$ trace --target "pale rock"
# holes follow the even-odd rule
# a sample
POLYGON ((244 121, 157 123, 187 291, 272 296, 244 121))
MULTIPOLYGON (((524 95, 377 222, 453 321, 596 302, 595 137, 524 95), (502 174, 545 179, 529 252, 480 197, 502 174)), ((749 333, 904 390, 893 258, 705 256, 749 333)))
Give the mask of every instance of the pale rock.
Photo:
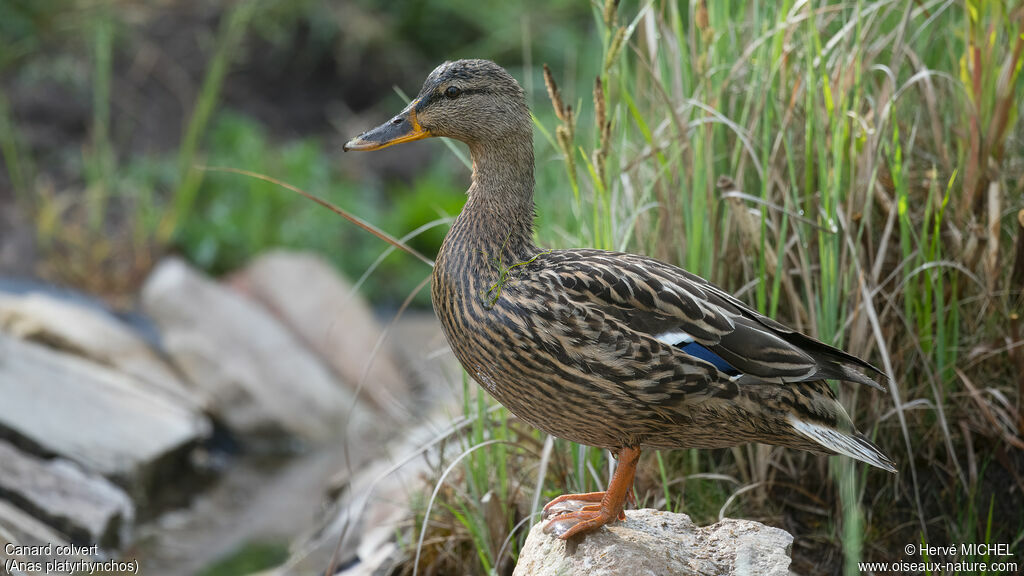
POLYGON ((235 431, 244 435, 273 437, 285 433, 312 440, 323 440, 336 437, 346 430, 364 431, 373 427, 372 415, 346 388, 336 383, 330 372, 302 342, 253 300, 210 279, 181 260, 172 258, 162 261, 147 280, 142 292, 143 309, 160 327, 164 347, 173 362, 199 392, 207 398, 211 411, 235 431), (350 414, 352 419, 346 429, 346 419, 350 414))
MULTIPOLYGON (((270 464, 265 457, 250 458, 243 455, 222 472, 215 485, 193 497, 187 508, 171 511, 138 529, 138 540, 145 543, 146 551, 142 558, 142 573, 163 576, 192 576, 200 573, 212 563, 234 554, 249 542, 285 542, 317 522, 325 508, 324 492, 332 472, 346 461, 346 451, 340 442, 297 454, 278 465, 270 464)), ((350 449, 353 465, 358 466, 362 459, 350 449)), ((314 570, 309 574, 323 574, 322 565, 318 571, 314 570)))
POLYGON ((394 334, 390 341, 393 347, 412 377, 420 385, 422 402, 427 407, 422 411, 427 412, 438 406, 454 406, 461 413, 463 387, 462 382, 463 369, 455 357, 444 335, 439 321, 433 311, 419 311, 407 310, 396 323, 394 334))
MULTIPOLYGON (((28 546, 51 547, 51 551, 61 546, 69 545, 65 537, 19 508, 0 498, 0 560, 4 561, 11 560, 19 562, 31 562, 44 563, 53 558, 42 555, 5 554, 8 544, 19 547, 28 546)), ((47 573, 47 576, 69 576, 73 573, 68 570, 58 570, 47 573)), ((85 559, 79 556, 63 557, 72 561, 80 558, 85 559)), ((21 572, 16 572, 12 574, 21 574, 21 572)))
POLYGON ((60 459, 46 460, 24 453, 5 441, 0 440, 0 460, 3 464, 0 474, 0 495, 69 537, 72 541, 84 544, 98 544, 105 547, 115 548, 122 544, 128 528, 134 517, 134 508, 131 501, 123 491, 103 477, 87 473, 67 460, 60 459))
MULTIPOLYGON (((92 550, 90 545, 71 544, 65 535, 59 533, 31 516, 24 510, 0 498, 0 560, 5 561, 9 559, 16 562, 41 564, 47 576, 67 576, 88 574, 87 568, 98 560, 104 560, 108 551, 101 548, 92 550), (39 546, 33 549, 42 553, 20 553, 4 554, 8 543, 18 547, 29 546, 39 546), (47 565, 54 562, 59 564, 47 565), (75 565, 80 562, 84 564, 75 565)), ((11 572, 12 576, 25 574, 25 572, 11 572)), ((28 572, 35 575, 40 572, 28 572)))
POLYGON ((576 537, 567 542, 543 532, 543 522, 534 525, 526 540, 514 572, 514 576, 645 576, 680 575, 788 576, 793 537, 788 532, 752 521, 727 519, 706 527, 697 527, 687 515, 648 509, 626 511, 626 520, 610 524, 592 533, 576 537))
POLYGON ((279 250, 260 256, 232 280, 232 284, 254 297, 274 313, 336 373, 343 383, 372 401, 378 409, 396 419, 408 419, 408 410, 413 404, 410 400, 410 388, 399 370, 389 345, 377 346, 383 332, 372 312, 353 286, 320 257, 307 253, 279 250))
POLYGON ((293 554, 285 564, 274 573, 280 576, 299 576, 321 573, 336 553, 337 566, 348 566, 341 574, 347 576, 389 573, 385 568, 394 564, 404 557, 406 549, 395 544, 396 534, 409 534, 410 501, 430 490, 426 482, 430 469, 429 460, 449 458, 458 447, 456 443, 445 443, 446 454, 438 454, 439 439, 452 435, 450 420, 447 431, 428 421, 409 430, 387 447, 380 450, 378 459, 357 468, 340 470, 333 482, 333 492, 340 493, 324 524, 297 538, 292 544, 293 554), (431 459, 423 457, 425 453, 432 453, 431 459))
POLYGON ((137 504, 144 505, 158 485, 190 465, 188 459, 193 448, 210 435, 212 426, 205 416, 161 393, 156 393, 134 378, 111 368, 34 343, 14 338, 0 332, 0 437, 11 439, 19 446, 45 456, 55 455, 74 461, 86 469, 108 477, 127 489, 137 504))
POLYGON ((39 292, 31 292, 24 295, 0 295, 0 330, 22 339, 34 341, 58 350, 84 357, 97 363, 113 367, 179 402, 200 410, 205 408, 199 396, 187 389, 166 363, 130 328, 112 316, 96 308, 86 306, 39 292))
POLYGON ((43 546, 47 544, 64 545, 68 543, 63 535, 59 534, 51 527, 4 499, 0 497, 0 553, 9 544, 20 546, 43 546))
POLYGON ((360 556, 359 561, 348 568, 339 572, 338 576, 381 576, 394 573, 394 569, 405 559, 403 552, 394 542, 388 541, 370 553, 366 556, 360 556))

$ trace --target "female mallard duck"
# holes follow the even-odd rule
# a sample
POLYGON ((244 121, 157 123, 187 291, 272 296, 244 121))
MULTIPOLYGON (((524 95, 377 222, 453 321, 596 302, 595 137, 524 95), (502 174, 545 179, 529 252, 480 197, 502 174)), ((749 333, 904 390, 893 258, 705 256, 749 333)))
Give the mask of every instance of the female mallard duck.
POLYGON ((433 272, 432 301, 448 341, 462 365, 483 387, 518 417, 553 436, 614 451, 620 462, 606 492, 560 496, 545 507, 546 529, 564 539, 595 529, 621 516, 641 449, 716 448, 759 442, 851 457, 894 473, 892 461, 856 430, 824 379, 837 379, 881 387, 860 371, 881 372, 866 362, 761 315, 713 284, 674 266, 640 255, 594 250, 542 250, 533 244, 534 161, 531 120, 522 88, 502 67, 483 59, 443 63, 429 75, 416 99, 390 121, 349 141, 343 150, 369 150, 434 136, 452 137, 468 144, 473 162, 472 182, 464 208, 442 244, 433 272))

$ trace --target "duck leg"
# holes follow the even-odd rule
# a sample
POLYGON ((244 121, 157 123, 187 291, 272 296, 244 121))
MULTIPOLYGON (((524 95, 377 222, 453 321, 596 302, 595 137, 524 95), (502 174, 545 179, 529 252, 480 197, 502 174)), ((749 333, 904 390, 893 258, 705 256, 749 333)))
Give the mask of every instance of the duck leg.
POLYGON ((544 509, 543 518, 552 518, 544 528, 544 532, 555 535, 564 540, 576 535, 592 531, 612 521, 625 518, 623 510, 626 499, 631 490, 641 450, 628 447, 620 450, 618 454, 619 463, 605 492, 595 492, 583 494, 570 494, 559 496, 547 504, 544 509), (587 501, 593 503, 586 506, 587 501))

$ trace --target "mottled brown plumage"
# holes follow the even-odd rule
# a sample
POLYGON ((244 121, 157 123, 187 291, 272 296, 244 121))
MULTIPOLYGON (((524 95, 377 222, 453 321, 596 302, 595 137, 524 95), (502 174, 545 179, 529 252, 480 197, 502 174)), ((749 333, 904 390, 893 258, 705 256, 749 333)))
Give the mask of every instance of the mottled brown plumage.
POLYGON ((861 371, 880 373, 870 364, 762 316, 714 285, 681 269, 644 256, 595 250, 543 250, 533 245, 533 171, 532 124, 521 88, 507 72, 488 60, 465 60, 442 64, 430 74, 416 99, 393 120, 348 142, 346 149, 372 149, 429 136, 448 136, 467 143, 473 160, 473 175, 466 204, 443 243, 433 271, 432 300, 448 340, 461 364, 489 393, 521 419, 557 437, 626 454, 631 465, 620 467, 608 492, 568 497, 547 509, 555 515, 549 526, 564 537, 588 531, 618 517, 640 448, 719 448, 755 441, 826 453, 842 453, 893 472, 892 462, 857 431, 823 378, 833 378, 878 386, 861 371), (575 499, 578 504, 563 510, 563 501, 575 499))

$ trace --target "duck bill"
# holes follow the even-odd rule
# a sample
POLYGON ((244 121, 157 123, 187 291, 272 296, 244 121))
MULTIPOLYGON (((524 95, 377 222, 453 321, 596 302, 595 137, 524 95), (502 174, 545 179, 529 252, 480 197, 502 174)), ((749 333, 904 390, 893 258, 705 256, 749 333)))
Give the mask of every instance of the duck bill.
POLYGON ((342 147, 345 152, 352 150, 357 151, 367 151, 381 149, 392 145, 430 137, 431 133, 420 125, 417 119, 415 108, 418 100, 412 102, 399 114, 389 121, 354 138, 342 147))

